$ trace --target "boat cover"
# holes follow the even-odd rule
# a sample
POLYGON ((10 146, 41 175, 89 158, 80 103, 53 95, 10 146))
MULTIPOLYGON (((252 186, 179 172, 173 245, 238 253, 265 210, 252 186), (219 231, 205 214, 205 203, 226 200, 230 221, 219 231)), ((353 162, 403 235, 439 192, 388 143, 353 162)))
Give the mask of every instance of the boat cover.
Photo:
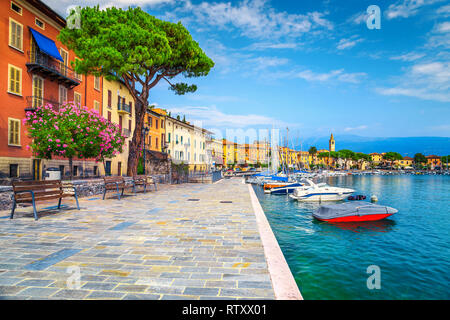
POLYGON ((360 216, 382 214, 394 214, 398 212, 398 210, 387 206, 377 205, 369 202, 359 201, 352 201, 339 204, 322 205, 319 209, 314 212, 313 216, 322 219, 332 219, 336 218, 356 215, 360 216))

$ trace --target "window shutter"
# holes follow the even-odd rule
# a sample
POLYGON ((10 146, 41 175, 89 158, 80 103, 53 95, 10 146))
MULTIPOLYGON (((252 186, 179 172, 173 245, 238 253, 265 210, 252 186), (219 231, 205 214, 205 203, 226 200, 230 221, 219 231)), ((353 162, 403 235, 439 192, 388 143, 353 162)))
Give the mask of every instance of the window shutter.
POLYGON ((112 93, 109 89, 108 92, 108 107, 112 108, 111 107, 112 105, 112 93))

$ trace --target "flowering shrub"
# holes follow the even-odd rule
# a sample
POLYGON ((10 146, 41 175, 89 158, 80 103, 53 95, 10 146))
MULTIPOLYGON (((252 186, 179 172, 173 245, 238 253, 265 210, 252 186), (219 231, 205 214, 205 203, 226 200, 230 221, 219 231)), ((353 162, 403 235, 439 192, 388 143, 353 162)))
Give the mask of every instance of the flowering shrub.
POLYGON ((60 156, 71 159, 76 157, 82 159, 94 158, 98 161, 102 161, 106 158, 111 158, 122 152, 126 137, 121 134, 119 126, 110 122, 104 118, 95 110, 90 110, 86 107, 81 107, 73 103, 68 103, 56 110, 49 104, 37 108, 33 111, 27 111, 23 123, 28 126, 28 134, 32 141, 31 146, 26 146, 32 149, 34 155, 39 158, 50 159, 54 156, 60 156))

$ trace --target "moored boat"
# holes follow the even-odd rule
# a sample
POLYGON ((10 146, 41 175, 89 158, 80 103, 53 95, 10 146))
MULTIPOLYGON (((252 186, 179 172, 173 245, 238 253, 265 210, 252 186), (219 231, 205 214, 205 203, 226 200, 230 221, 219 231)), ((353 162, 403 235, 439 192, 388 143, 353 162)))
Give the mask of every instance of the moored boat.
POLYGON ((313 217, 321 221, 334 222, 350 222, 373 221, 384 219, 398 212, 398 210, 387 206, 378 205, 367 202, 357 201, 352 202, 347 202, 339 204, 323 205, 313 213, 313 217))
POLYGON ((313 183, 310 179, 305 179, 309 187, 301 187, 296 189, 290 196, 293 199, 300 201, 305 201, 312 202, 316 201, 320 202, 325 201, 340 201, 346 198, 356 190, 348 188, 332 187, 325 184, 324 183, 318 184, 313 183))
POLYGON ((296 188, 301 187, 304 185, 301 183, 292 183, 290 184, 285 186, 277 187, 269 189, 269 191, 268 193, 276 195, 283 195, 293 193, 296 188))

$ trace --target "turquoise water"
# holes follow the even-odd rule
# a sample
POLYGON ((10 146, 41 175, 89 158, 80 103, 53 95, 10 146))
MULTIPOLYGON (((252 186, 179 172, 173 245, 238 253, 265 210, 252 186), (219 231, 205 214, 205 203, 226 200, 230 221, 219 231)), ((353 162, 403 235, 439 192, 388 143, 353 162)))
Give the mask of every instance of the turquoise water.
POLYGON ((450 299, 450 176, 415 176, 403 175, 401 176, 354 176, 332 177, 322 180, 333 186, 350 187, 356 190, 358 194, 377 195, 380 203, 396 208, 400 211, 389 219, 373 222, 331 224, 314 220, 311 214, 320 204, 302 203, 290 200, 287 196, 265 195, 259 186, 254 187, 259 199, 301 292, 305 299, 450 299), (371 265, 379 266, 381 273, 381 288, 369 290, 367 286, 368 273, 367 268, 371 265))

